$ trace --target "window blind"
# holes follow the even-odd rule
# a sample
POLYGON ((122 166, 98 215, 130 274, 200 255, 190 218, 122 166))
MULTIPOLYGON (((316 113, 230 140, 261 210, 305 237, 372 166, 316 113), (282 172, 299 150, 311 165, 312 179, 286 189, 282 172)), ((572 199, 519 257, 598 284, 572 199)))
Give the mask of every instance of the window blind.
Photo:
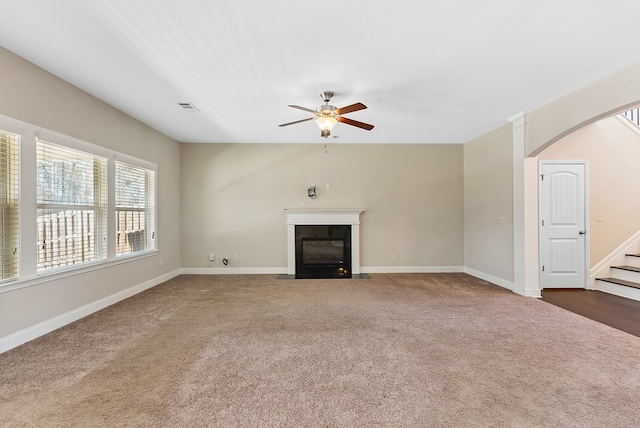
POLYGON ((0 129, 0 257, 0 281, 18 277, 19 226, 19 146, 20 136, 0 129))
POLYGON ((39 140, 37 144, 37 215, 38 237, 38 271, 71 266, 106 258, 107 228, 106 214, 107 204, 107 160, 101 157, 45 141, 39 140))
POLYGON ((115 161, 115 204, 116 226, 116 255, 119 256, 127 254, 155 249, 155 171, 122 162, 115 161))

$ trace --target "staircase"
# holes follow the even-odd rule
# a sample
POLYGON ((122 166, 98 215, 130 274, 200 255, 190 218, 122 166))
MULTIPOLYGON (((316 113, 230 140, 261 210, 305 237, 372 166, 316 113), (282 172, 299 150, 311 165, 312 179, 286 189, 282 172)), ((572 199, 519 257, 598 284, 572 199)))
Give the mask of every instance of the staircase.
POLYGON ((624 297, 640 301, 640 253, 626 253, 624 264, 620 265, 610 266, 611 273, 611 277, 596 278, 596 284, 598 290, 624 297))
POLYGON ((636 107, 636 108, 624 112, 621 114, 638 127, 640 127, 640 107, 636 107))
MULTIPOLYGON (((640 231, 632 240, 634 242, 627 246, 626 251, 620 248, 614 252, 616 258, 611 257, 608 263, 616 263, 607 269, 607 265, 600 264, 600 269, 596 268, 597 272, 596 275, 610 275, 606 277, 596 277, 595 280, 597 290, 624 297, 635 300, 640 301, 640 253, 633 251, 634 247, 637 249, 640 242, 640 231)), ((637 132, 640 128, 640 106, 621 113, 621 114, 637 132)))

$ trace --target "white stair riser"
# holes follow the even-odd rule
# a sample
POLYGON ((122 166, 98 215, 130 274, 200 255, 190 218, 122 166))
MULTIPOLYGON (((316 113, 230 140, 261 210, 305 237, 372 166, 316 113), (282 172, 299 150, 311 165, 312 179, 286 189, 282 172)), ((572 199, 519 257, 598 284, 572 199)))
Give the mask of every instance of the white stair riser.
POLYGON ((629 281, 640 283, 640 273, 638 272, 629 271, 621 269, 611 268, 612 277, 629 281))
POLYGON ((626 264, 630 266, 639 267, 640 267, 640 257, 630 256, 626 256, 626 264))
POLYGON ((596 280, 597 290, 638 301, 640 301, 640 290, 632 287, 628 287, 612 283, 605 281, 596 280))

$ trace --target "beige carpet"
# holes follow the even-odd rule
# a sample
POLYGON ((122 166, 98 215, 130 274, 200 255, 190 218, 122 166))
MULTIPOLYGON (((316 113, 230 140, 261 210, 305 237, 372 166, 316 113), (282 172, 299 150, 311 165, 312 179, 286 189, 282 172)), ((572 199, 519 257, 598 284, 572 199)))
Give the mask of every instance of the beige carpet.
POLYGON ((272 276, 181 276, 0 356, 0 426, 7 427, 426 427, 640 427, 640 339, 535 299, 522 297, 464 274, 396 274, 349 280, 279 280, 272 276))

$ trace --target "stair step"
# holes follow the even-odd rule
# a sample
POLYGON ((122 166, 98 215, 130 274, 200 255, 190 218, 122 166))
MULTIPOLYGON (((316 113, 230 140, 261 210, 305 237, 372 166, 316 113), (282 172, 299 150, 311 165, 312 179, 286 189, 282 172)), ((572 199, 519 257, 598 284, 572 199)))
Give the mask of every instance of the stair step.
POLYGON ((621 266, 611 266, 612 269, 617 269, 635 272, 639 272, 640 274, 640 267, 624 265, 619 265, 621 266))
POLYGON ((640 253, 627 253, 626 255, 625 253, 626 259, 626 264, 634 266, 640 266, 640 253))
POLYGON ((595 280, 602 281, 603 281, 619 285, 640 289, 640 283, 625 280, 616 278, 598 278, 595 280))

